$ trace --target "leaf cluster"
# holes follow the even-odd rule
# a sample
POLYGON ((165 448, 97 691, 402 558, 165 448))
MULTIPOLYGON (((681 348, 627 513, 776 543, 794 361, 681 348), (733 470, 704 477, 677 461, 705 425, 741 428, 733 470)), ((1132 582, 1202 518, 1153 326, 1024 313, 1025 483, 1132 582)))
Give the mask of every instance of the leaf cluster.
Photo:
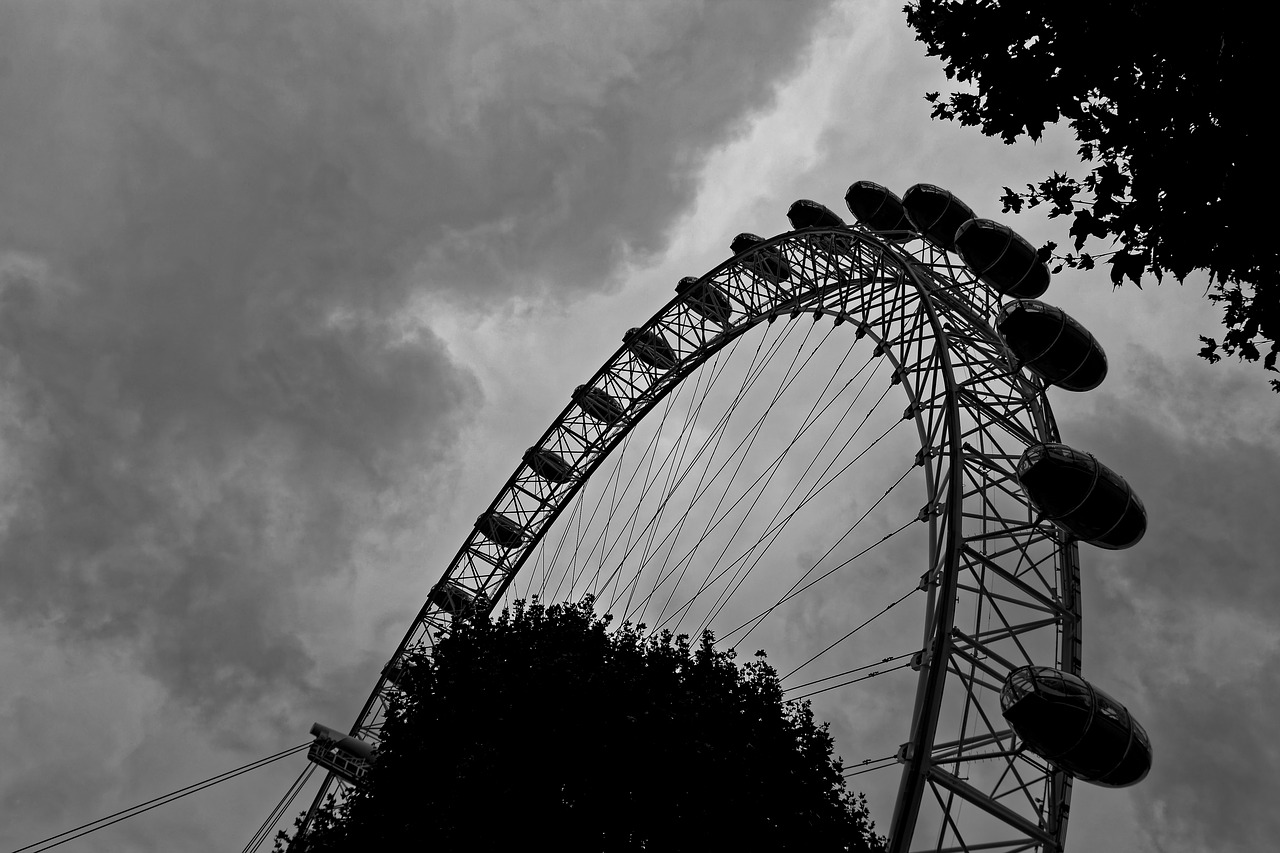
POLYGON ((1274 370, 1280 347, 1280 297, 1275 284, 1280 267, 1280 254, 1265 215, 1270 146, 1264 145, 1265 102, 1254 94, 1272 74, 1267 66, 1270 47, 1253 17, 1228 6, 1201 9, 1194 15, 1174 14, 1166 4, 1142 0, 1090 0, 1071 4, 1009 2, 1005 0, 919 0, 905 7, 907 20, 930 55, 942 57, 948 77, 968 86, 944 99, 937 93, 927 93, 935 117, 958 121, 1011 143, 1024 135, 1039 140, 1046 126, 1066 118, 1079 143, 1078 155, 1091 169, 1081 181, 1057 173, 1019 193, 1005 187, 1005 212, 1047 203, 1051 217, 1072 216, 1069 234, 1077 253, 1093 239, 1110 240, 1111 252, 1060 256, 1063 265, 1089 269, 1096 258, 1106 257, 1114 284, 1170 274, 1180 282, 1195 269, 1209 273, 1208 298, 1223 307, 1223 341, 1203 336, 1203 357, 1217 362, 1219 350, 1274 370))
POLYGON ((499 618, 463 622, 405 669, 368 781, 341 804, 330 804, 294 851, 347 851, 431 845, 435 849, 552 847, 564 851, 673 851, 723 849, 833 851, 882 850, 862 798, 849 793, 826 726, 817 724, 808 704, 784 703, 776 675, 761 654, 739 667, 732 651, 717 651, 709 632, 695 645, 686 636, 646 635, 643 625, 609 629, 609 618, 595 616, 591 602, 545 607, 536 601, 503 611, 499 618))

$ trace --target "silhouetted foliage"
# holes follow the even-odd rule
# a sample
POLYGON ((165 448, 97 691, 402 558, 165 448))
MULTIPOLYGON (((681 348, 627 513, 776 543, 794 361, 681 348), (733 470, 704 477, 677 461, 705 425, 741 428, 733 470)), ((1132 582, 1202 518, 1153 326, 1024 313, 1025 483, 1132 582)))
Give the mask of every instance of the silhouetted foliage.
POLYGON ((342 805, 326 811, 295 849, 318 851, 509 849, 547 848, 560 851, 881 850, 863 799, 848 792, 825 725, 817 725, 807 704, 784 703, 776 674, 759 653, 754 661, 737 667, 732 652, 716 651, 709 633, 695 646, 669 633, 647 638, 633 625, 607 631, 608 618, 595 618, 590 603, 546 607, 536 602, 462 625, 408 669, 404 691, 390 714, 368 782, 342 805))
POLYGON ((1004 212, 1047 204, 1052 217, 1070 215, 1074 252, 1057 258, 1067 266, 1088 269, 1105 256, 1114 285, 1169 273, 1180 282, 1195 269, 1209 274, 1207 297, 1223 306, 1226 331, 1221 341, 1202 335, 1202 357, 1217 362, 1219 349, 1275 371, 1280 342, 1280 298, 1275 283, 1280 264, 1266 193, 1274 159, 1264 140, 1266 105, 1259 93, 1271 78, 1269 34, 1256 18, 1232 6, 1200 7, 1191 15, 1159 2, 1095 0, 1073 3, 1031 3, 994 0, 921 0, 905 7, 908 22, 930 54, 944 59, 948 77, 972 86, 943 100, 929 92, 934 116, 958 121, 1011 143, 1024 134, 1038 140, 1045 126, 1066 117, 1080 143, 1079 155, 1092 169, 1080 181, 1059 172, 1021 192, 1004 187, 1004 212), (1113 249, 1099 253, 1081 251, 1093 239, 1110 240, 1113 249))

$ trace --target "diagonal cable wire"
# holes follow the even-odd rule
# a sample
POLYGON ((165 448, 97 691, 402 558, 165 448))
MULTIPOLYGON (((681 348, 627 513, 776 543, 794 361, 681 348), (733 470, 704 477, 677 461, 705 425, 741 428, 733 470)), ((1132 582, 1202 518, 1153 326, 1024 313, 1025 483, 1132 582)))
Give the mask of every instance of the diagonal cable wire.
POLYGON ((834 641, 783 676, 781 680, 785 680, 829 651, 842 642, 848 639, 860 630, 905 600, 920 589, 919 585, 915 586, 902 596, 889 604, 838 639, 834 641))
POLYGON ((48 850, 171 802, 289 756, 306 749, 312 744, 308 741, 304 743, 180 789, 119 811, 14 850, 10 853, 23 853, 48 850))
POLYGON ((285 815, 296 797, 307 783, 318 766, 310 761, 305 767, 251 839, 243 849, 241 853, 252 853, 266 841, 271 831, 285 815))

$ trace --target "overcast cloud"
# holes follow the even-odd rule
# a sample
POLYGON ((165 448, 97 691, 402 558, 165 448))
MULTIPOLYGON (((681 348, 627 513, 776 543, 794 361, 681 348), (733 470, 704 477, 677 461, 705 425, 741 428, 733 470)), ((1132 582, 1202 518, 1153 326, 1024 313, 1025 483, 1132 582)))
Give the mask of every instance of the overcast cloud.
POLYGON ((305 676, 310 662, 283 607, 297 584, 351 567, 360 538, 430 508, 418 483, 449 449, 479 390, 428 327, 406 321, 406 307, 428 290, 499 310, 508 295, 610 288, 618 258, 661 248, 671 216, 688 202, 703 153, 769 101, 776 76, 793 66, 817 6, 734 8, 739 4, 83 3, 40 3, 4 5, 2 180, 4 465, 3 559, 7 617, 53 622, 77 640, 131 641, 168 687, 213 710, 305 676))
MULTIPOLYGON (((345 727, 444 557, 572 387, 603 361, 622 333, 669 299, 676 277, 712 267, 736 230, 783 231, 788 202, 809 195, 837 208, 849 181, 872 177, 900 191, 920 179, 956 188, 980 214, 997 215, 999 187, 1044 176, 1075 149, 1051 132, 1041 146, 1007 148, 966 129, 929 122, 922 92, 945 85, 939 67, 909 40, 896 2, 710 2, 258 2, 20 0, 0 4, 0 845, 5 850, 302 741, 311 718, 345 727)), ((1106 343, 1114 373, 1098 393, 1053 398, 1064 436, 1127 475, 1148 503, 1152 529, 1137 550, 1086 553, 1086 668, 1145 720, 1157 747, 1152 778, 1131 791, 1077 794, 1072 835, 1082 850, 1119 840, 1139 851, 1264 850, 1280 831, 1272 810, 1280 762, 1269 727, 1277 701, 1276 574, 1280 422, 1259 371, 1197 363, 1193 335, 1216 322, 1191 293, 1112 293, 1102 277, 1066 277, 1049 293, 1106 343)), ((96 836, 86 850, 223 850, 244 843, 298 768, 132 821, 96 836)), ((1053 235, 1031 216, 1016 224, 1035 243, 1053 235)))

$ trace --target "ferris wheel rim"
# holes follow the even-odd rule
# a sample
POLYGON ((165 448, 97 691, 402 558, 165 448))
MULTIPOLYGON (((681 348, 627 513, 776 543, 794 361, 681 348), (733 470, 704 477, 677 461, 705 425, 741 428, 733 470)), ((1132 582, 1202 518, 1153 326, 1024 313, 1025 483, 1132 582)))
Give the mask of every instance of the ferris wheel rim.
MULTIPOLYGON (((646 331, 665 328, 661 320, 688 303, 688 292, 694 288, 713 286, 726 274, 740 271, 773 251, 831 251, 817 248, 825 241, 844 240, 852 246, 870 246, 881 253, 880 259, 900 268, 910 280, 926 313, 942 358, 943 381, 952 433, 957 438, 946 448, 951 464, 946 507, 930 524, 936 522, 949 536, 943 575, 953 578, 958 574, 959 548, 963 547, 961 526, 957 517, 963 510, 963 470, 965 463, 960 444, 959 410, 966 405, 959 392, 947 358, 946 327, 936 312, 936 300, 955 300, 933 286, 902 244, 879 239, 873 232, 857 229, 812 228, 782 233, 730 258, 695 280, 694 285, 674 298, 637 329, 646 331)), ((653 411, 660 401, 717 352, 752 329, 790 312, 793 318, 804 312, 834 317, 837 324, 856 321, 842 309, 836 310, 822 302, 821 294, 815 304, 814 293, 827 290, 826 286, 785 288, 775 281, 776 297, 766 310, 749 311, 741 301, 736 324, 724 323, 722 331, 695 348, 638 395, 624 408, 627 415, 622 429, 611 434, 609 443, 600 445, 584 470, 574 472, 572 486, 563 493, 555 511, 541 524, 527 544, 522 543, 520 559, 509 565, 502 585, 482 600, 489 610, 496 605, 537 544, 576 495, 579 488, 590 479, 631 430, 653 411), (659 385, 657 393, 647 393, 659 385)), ((921 668, 921 686, 917 692, 917 707, 923 701, 921 697, 939 701, 948 676, 945 666, 939 667, 926 660, 921 668), (925 689, 925 678, 932 678, 935 684, 925 689)), ((915 825, 914 814, 900 819, 897 813, 904 798, 912 798, 917 809, 924 793, 921 789, 910 794, 899 793, 890 839, 903 839, 895 849, 905 849, 915 825)), ((626 340, 621 346, 582 387, 597 389, 633 349, 626 340)), ((351 731, 353 736, 368 732, 367 720, 389 685, 385 670, 351 731)), ((871 337, 882 357, 887 357, 894 368, 895 377, 905 369, 877 330, 864 323, 855 327, 857 335, 871 337)), ((913 398, 906 382, 901 382, 910 402, 907 412, 915 420, 921 441, 921 454, 931 450, 919 400, 913 398)), ((393 662, 411 646, 414 637, 430 636, 422 627, 432 611, 429 599, 397 650, 393 662)), ((581 404, 575 397, 539 438, 531 449, 544 447, 581 404)), ((1038 430, 1046 440, 1057 436, 1052 414, 1040 392, 1037 412, 1038 430)), ((1058 846, 1065 836, 1066 810, 1061 797, 1050 807, 1058 846)), ((528 463, 521 463, 480 518, 500 512, 503 498, 528 463)), ((452 578, 454 571, 478 534, 473 530, 432 591, 452 578)), ((925 759, 919 754, 907 758, 903 779, 914 778, 917 788, 922 786, 923 773, 910 770, 910 761, 925 759)), ((952 617, 933 624, 937 643, 946 643, 952 617)), ((986 320, 975 307, 970 318, 981 324, 986 320)), ((1065 787, 1069 799, 1070 777, 1058 781, 1057 788, 1065 787)), ((1075 638, 1078 643, 1078 599, 1076 595, 1075 638)), ((935 470, 926 465, 926 476, 933 476, 935 470)), ((928 621, 931 608, 926 608, 926 629, 930 628, 928 621)), ((933 732, 924 739, 932 743, 933 732)))

